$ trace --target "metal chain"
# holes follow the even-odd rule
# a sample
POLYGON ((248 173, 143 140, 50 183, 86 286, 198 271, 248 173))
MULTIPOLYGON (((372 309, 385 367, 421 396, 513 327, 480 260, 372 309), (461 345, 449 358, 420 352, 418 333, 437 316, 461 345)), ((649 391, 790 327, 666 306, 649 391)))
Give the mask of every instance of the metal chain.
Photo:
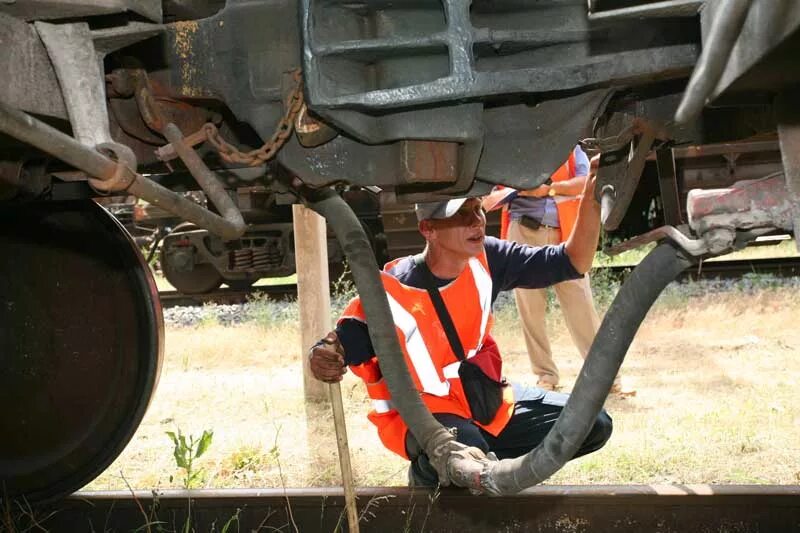
POLYGON ((286 102, 286 110, 271 137, 261 148, 247 152, 242 152, 223 138, 214 124, 210 123, 205 124, 202 129, 205 133, 206 140, 218 151, 221 158, 228 163, 258 166, 273 158, 293 132, 295 118, 304 104, 302 72, 299 68, 291 73, 296 84, 286 102))

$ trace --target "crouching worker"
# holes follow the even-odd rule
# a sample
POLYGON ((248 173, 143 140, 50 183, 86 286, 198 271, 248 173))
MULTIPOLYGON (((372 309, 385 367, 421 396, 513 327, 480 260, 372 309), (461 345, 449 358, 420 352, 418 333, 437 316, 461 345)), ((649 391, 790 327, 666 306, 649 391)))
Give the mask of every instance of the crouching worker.
MULTIPOLYGON (((416 214, 427 245, 421 254, 394 260, 386 265, 382 275, 400 343, 410 374, 425 404, 444 427, 451 429, 460 443, 494 453, 499 459, 520 457, 533 449, 543 440, 567 401, 568 395, 505 381, 502 377, 500 352, 490 334, 493 322, 492 305, 500 291, 518 288, 541 288, 582 276, 590 268, 599 235, 599 206, 594 199, 594 179, 589 179, 585 187, 575 231, 565 244, 537 247, 499 240, 485 235, 486 219, 478 197, 416 205, 416 214)), ((350 302, 334 330, 310 350, 310 367, 316 378, 326 382, 340 381, 348 366, 364 381, 374 405, 367 418, 377 427, 381 441, 390 450, 411 461, 408 480, 412 486, 435 486, 439 481, 435 470, 392 404, 387 385, 383 379, 368 333, 368 321, 358 297, 350 302)), ((612 432, 612 419, 603 410, 575 458, 603 447, 612 432)))

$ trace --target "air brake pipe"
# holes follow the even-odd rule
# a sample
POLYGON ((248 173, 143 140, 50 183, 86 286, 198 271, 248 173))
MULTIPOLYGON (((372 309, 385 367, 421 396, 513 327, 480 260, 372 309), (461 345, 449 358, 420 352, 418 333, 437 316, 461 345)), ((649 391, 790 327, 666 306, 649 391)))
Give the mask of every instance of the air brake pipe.
POLYGON ((623 284, 609 309, 593 342, 572 393, 557 421, 541 444, 529 453, 519 458, 490 463, 481 475, 481 490, 493 495, 513 494, 542 482, 558 470, 573 457, 590 431, 602 407, 638 327, 662 290, 693 262, 686 253, 670 242, 662 242, 644 258, 623 284))
POLYGON ((615 298, 598 332, 578 378, 575 388, 557 422, 539 446, 521 458, 498 461, 470 460, 453 461, 448 445, 453 438, 432 416, 422 402, 411 380, 396 338, 394 324, 372 251, 361 225, 348 205, 333 190, 325 189, 306 193, 311 208, 326 218, 333 228, 349 262, 370 327, 369 332, 395 406, 412 433, 422 445, 434 465, 446 463, 448 478, 467 488, 493 495, 512 494, 540 483, 558 470, 573 457, 591 429, 602 407, 638 327, 663 288, 693 263, 688 255, 670 243, 661 243, 636 267, 615 298))
POLYGON ((125 191, 214 233, 225 239, 237 238, 244 232, 245 226, 227 220, 195 203, 136 173, 134 169, 124 164, 125 150, 132 156, 129 149, 123 145, 111 145, 107 147, 119 156, 120 162, 116 162, 98 151, 84 145, 73 138, 17 109, 0 102, 0 131, 29 144, 89 174, 100 185, 114 181, 114 185, 103 189, 110 191, 125 191))

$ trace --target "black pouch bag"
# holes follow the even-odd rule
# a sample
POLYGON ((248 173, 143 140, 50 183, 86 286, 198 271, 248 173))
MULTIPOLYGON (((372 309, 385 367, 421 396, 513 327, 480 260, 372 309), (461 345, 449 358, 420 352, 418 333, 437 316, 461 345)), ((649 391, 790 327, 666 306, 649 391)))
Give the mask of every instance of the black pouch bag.
POLYGON ((462 360, 458 371, 467 399, 474 420, 483 425, 489 424, 494 418, 498 410, 502 405, 504 382, 498 382, 488 376, 476 365, 467 360, 462 360))
POLYGON ((415 256, 414 261, 422 270, 426 283, 426 287, 455 356, 461 361, 458 372, 474 420, 481 424, 486 425, 491 422, 502 404, 503 394, 503 389, 507 384, 504 378, 498 381, 490 377, 478 366, 465 357, 463 347, 449 313, 439 291, 435 286, 432 274, 421 256, 415 256))

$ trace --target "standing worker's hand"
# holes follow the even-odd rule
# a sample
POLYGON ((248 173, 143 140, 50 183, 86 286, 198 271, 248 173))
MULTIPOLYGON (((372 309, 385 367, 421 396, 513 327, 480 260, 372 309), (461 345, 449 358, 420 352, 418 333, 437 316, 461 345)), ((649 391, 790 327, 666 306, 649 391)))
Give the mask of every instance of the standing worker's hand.
POLYGON ((335 332, 330 332, 318 343, 310 350, 309 359, 310 369, 315 378, 321 381, 329 383, 335 383, 341 381, 343 376, 347 371, 344 359, 344 351, 339 341, 335 332))

